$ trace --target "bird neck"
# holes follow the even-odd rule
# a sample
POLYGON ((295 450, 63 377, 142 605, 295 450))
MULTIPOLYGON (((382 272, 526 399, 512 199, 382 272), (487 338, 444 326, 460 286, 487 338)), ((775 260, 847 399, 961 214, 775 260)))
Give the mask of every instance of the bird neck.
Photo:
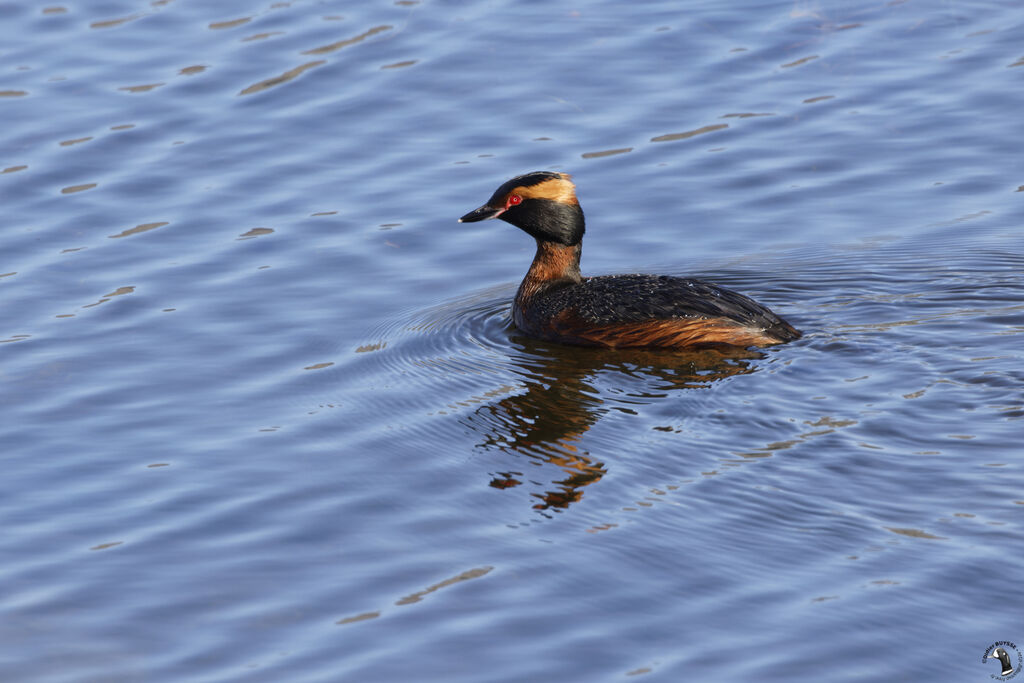
POLYGON ((571 246, 538 239, 535 257, 525 278, 538 284, 563 282, 568 283, 578 283, 582 281, 580 270, 581 244, 576 244, 571 246))
POLYGON ((569 246, 538 239, 536 255, 525 277, 519 287, 514 301, 513 318, 519 328, 528 331, 533 327, 527 312, 538 296, 555 289, 583 282, 579 267, 581 251, 581 245, 577 244, 569 246))

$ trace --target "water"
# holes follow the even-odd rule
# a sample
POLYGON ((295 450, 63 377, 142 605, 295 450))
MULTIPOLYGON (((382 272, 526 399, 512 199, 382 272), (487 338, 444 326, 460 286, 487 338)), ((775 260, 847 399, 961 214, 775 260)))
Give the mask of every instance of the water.
POLYGON ((981 657, 996 640, 1021 641, 1024 385, 1024 284, 1021 13, 1015 3, 646 3, 264 2, 0 3, 0 187, 6 226, 0 238, 2 462, 0 485, 0 672, 16 681, 444 681, 607 680, 798 681, 989 680, 997 667, 981 657), (456 224, 511 175, 548 167, 573 173, 588 221, 584 273, 648 271, 704 277, 758 298, 806 332, 801 341, 759 352, 684 354, 579 350, 525 339, 507 324, 508 303, 533 254, 532 240, 504 223, 456 224))

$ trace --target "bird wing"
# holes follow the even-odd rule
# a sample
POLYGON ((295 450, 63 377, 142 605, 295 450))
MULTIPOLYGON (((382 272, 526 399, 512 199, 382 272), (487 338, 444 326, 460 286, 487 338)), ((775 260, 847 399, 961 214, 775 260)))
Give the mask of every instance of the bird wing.
POLYGON ((744 295, 701 280, 657 275, 616 275, 588 278, 578 285, 551 294, 565 298, 564 304, 572 308, 579 317, 589 323, 600 324, 614 321, 642 322, 656 319, 723 318, 758 328, 770 328, 782 322, 774 313, 744 295))

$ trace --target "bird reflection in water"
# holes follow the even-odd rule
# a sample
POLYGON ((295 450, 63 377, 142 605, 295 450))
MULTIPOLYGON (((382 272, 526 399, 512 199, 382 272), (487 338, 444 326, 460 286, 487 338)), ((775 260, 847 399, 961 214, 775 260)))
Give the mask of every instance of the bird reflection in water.
MULTIPOLYGON (((590 454, 583 441, 584 434, 608 412, 614 410, 633 412, 628 405, 641 405, 663 398, 671 392, 697 390, 726 377, 753 372, 751 360, 765 357, 762 352, 739 349, 706 349, 689 351, 613 350, 568 347, 517 336, 512 339, 518 351, 512 358, 523 378, 521 392, 481 406, 461 421, 484 439, 476 446, 531 458, 534 462, 555 465, 567 476, 551 482, 553 489, 530 493, 537 500, 532 508, 539 511, 563 509, 582 499, 585 488, 601 480, 608 471, 607 465, 590 454), (640 380, 646 385, 646 391, 623 393, 627 400, 604 398, 594 384, 599 377, 617 374, 640 380)), ((513 488, 528 482, 544 490, 548 484, 532 481, 520 471, 496 472, 489 485, 501 489, 513 488)))

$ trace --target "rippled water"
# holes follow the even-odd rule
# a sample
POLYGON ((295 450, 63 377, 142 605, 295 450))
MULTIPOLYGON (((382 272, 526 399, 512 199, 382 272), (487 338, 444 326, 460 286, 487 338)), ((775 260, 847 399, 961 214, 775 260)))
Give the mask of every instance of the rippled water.
POLYGON ((1020 152, 1024 18, 1017 3, 642 3, 268 2, 159 0, 69 4, 0 3, 0 187, 6 226, 0 237, 1 522, 0 673, 14 681, 448 681, 607 680, 796 681, 989 680, 997 665, 981 658, 996 640, 1021 642, 1024 388, 1024 166, 1020 152), (761 351, 684 353, 576 349, 524 339, 508 322, 509 301, 533 254, 532 240, 504 223, 456 224, 509 176, 546 167, 573 173, 588 221, 584 273, 649 271, 700 276, 758 298, 806 332, 798 342, 761 351))

